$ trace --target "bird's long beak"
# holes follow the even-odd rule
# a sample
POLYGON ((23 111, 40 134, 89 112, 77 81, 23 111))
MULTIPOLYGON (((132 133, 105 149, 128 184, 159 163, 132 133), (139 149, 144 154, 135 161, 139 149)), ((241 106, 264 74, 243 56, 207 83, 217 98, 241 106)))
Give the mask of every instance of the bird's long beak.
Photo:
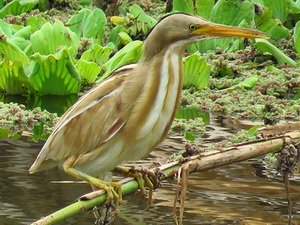
POLYGON ((237 27, 225 25, 213 23, 209 23, 204 25, 203 25, 194 31, 195 34, 199 34, 203 35, 207 37, 213 37, 211 36, 218 37, 235 37, 254 38, 262 38, 266 39, 269 38, 269 35, 263 32, 257 30, 237 27))

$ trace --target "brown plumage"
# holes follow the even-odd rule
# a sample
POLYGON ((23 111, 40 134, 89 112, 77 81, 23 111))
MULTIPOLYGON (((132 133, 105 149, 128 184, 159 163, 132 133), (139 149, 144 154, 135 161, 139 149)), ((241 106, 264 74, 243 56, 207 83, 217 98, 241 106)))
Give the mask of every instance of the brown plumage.
POLYGON ((89 182, 89 178, 82 173, 97 176, 112 170, 120 164, 129 160, 136 160, 147 156, 157 145, 163 141, 169 130, 179 103, 183 77, 182 64, 182 55, 184 50, 189 44, 206 39, 231 36, 236 37, 261 38, 267 37, 264 33, 249 29, 231 27, 212 23, 199 17, 185 14, 173 14, 162 19, 151 31, 144 43, 142 59, 137 63, 125 66, 118 69, 107 79, 96 86, 78 100, 62 117, 52 133, 29 171, 31 173, 57 166, 63 166, 66 172, 78 178, 84 179, 89 182), (68 168, 75 168, 71 173, 68 168))

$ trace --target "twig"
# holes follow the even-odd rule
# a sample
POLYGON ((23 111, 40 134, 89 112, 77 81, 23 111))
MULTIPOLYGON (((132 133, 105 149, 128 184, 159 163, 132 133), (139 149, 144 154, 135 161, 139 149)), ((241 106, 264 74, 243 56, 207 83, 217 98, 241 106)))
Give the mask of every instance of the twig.
MULTIPOLYGON (((201 155, 196 155, 191 157, 187 160, 185 160, 185 168, 188 168, 188 173, 197 172, 214 168, 257 157, 273 152, 277 152, 280 151, 284 144, 284 140, 287 136, 293 139, 300 139, 300 131, 294 131, 280 136, 267 139, 263 139, 253 142, 241 144, 225 150, 221 152, 217 151, 205 153, 201 153, 201 155)), ((77 202, 70 205, 60 210, 37 221, 32 224, 39 225, 55 224, 83 211, 90 209, 105 202, 106 198, 106 195, 104 191, 98 191, 85 195, 84 199, 82 198, 77 202)), ((156 169, 165 175, 161 178, 159 180, 169 179, 174 177, 183 164, 183 161, 176 161, 161 166, 156 169)), ((130 193, 133 193, 138 190, 138 182, 130 178, 122 180, 122 195, 126 195, 130 193)))

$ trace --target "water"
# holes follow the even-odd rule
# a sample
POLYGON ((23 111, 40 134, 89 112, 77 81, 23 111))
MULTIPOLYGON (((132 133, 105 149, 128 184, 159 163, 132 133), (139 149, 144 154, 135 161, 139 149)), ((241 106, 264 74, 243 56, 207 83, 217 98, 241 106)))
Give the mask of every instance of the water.
MULTIPOLYGON (((264 224, 288 224, 286 197, 285 188, 280 178, 274 170, 265 167, 263 163, 257 160, 247 161, 212 170, 190 175, 184 217, 184 224, 253 224, 257 225, 264 224)), ((0 144, 0 168, 1 172, 0 183, 1 190, 0 203, 0 224, 6 225, 17 224, 28 224, 74 202, 76 198, 91 190, 88 185, 80 183, 71 184, 51 183, 52 181, 71 179, 58 169, 53 169, 35 174, 29 175, 28 170, 44 142, 36 143, 24 139, 20 140, 1 139, 0 144)), ((154 204, 147 210, 139 195, 131 195, 126 197, 120 209, 120 214, 112 224, 174 224, 172 209, 176 187, 168 182, 164 182, 162 187, 154 193, 154 204)), ((291 179, 291 197, 294 202, 292 224, 300 224, 300 173, 291 179)), ((151 160, 159 160, 163 162, 177 148, 182 148, 182 144, 169 139, 162 148, 152 153, 151 160)), ((95 221, 91 213, 84 212, 59 224, 94 224, 95 221)), ((211 125, 215 129, 208 135, 212 139, 221 139, 230 134, 233 130, 211 125)))

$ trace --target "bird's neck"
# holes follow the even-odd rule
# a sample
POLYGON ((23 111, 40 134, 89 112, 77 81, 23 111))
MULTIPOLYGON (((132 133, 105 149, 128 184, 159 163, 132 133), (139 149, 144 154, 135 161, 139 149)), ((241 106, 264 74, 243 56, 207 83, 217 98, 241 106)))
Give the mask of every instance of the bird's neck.
POLYGON ((165 43, 162 37, 158 38, 154 37, 156 38, 149 38, 144 42, 143 49, 143 53, 142 57, 140 61, 150 62, 152 59, 159 55, 163 55, 167 52, 171 50, 172 52, 176 52, 179 56, 183 54, 183 52, 190 43, 190 41, 188 40, 181 40, 174 42, 169 43, 165 43))
POLYGON ((161 141, 166 135, 169 130, 179 104, 182 86, 183 75, 182 64, 182 49, 178 49, 177 46, 170 46, 151 58, 148 62, 144 61, 140 61, 145 67, 144 75, 145 83, 143 95, 141 99, 145 107, 140 107, 146 110, 140 114, 140 119, 145 122, 141 128, 140 136, 146 136, 155 130, 157 134, 157 139, 154 144, 155 145, 161 141))

